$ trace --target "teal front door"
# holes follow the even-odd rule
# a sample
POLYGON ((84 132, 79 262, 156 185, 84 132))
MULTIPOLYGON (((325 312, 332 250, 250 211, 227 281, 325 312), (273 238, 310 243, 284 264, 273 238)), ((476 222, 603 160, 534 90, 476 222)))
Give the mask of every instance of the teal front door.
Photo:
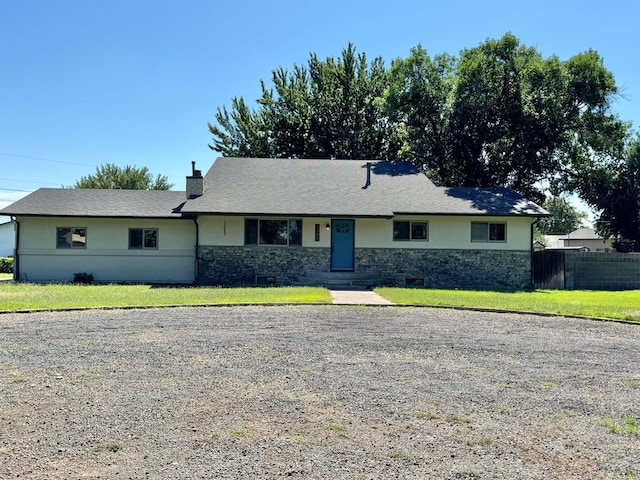
POLYGON ((331 226, 331 271, 354 271, 354 219, 332 219, 331 226))

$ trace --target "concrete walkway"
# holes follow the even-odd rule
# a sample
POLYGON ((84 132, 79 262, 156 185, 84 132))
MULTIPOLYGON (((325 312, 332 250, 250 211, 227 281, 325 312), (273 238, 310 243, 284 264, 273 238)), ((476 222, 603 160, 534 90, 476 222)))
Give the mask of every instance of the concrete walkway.
POLYGON ((330 290, 330 293, 333 300, 332 304, 370 305, 392 305, 393 303, 372 291, 358 290, 330 290))

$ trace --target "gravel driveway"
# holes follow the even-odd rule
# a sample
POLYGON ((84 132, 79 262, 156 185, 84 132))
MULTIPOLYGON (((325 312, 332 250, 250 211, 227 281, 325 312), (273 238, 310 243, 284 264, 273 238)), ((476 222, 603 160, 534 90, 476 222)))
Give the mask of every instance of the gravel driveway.
POLYGON ((73 479, 318 478, 329 479, 420 478, 449 479, 640 479, 640 436, 633 422, 640 417, 640 326, 573 319, 401 307, 277 306, 95 311, 0 315, 0 479, 73 479))

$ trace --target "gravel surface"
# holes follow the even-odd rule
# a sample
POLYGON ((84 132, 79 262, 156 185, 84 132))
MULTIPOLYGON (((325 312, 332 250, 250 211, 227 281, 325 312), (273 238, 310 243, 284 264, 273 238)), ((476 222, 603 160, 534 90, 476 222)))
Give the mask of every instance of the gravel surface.
POLYGON ((472 479, 640 479, 640 436, 632 421, 640 416, 640 325, 535 316, 397 307, 305 306, 189 308, 68 312, 0 315, 0 479, 131 479, 266 478, 353 479, 396 478, 472 479))

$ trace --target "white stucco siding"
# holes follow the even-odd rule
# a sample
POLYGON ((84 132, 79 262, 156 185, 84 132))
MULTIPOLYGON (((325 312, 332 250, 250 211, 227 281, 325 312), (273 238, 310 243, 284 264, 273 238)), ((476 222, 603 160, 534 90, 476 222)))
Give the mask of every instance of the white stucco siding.
POLYGON ((331 218, 308 217, 303 219, 303 228, 302 247, 330 247, 331 241, 331 218), (316 224, 319 225, 319 238, 317 242, 315 239, 315 228, 316 224), (327 224, 330 227, 327 229, 327 224))
MULTIPOLYGON (((245 217, 237 216, 207 216, 203 215, 198 217, 199 232, 199 241, 200 245, 222 246, 243 246, 245 239, 244 234, 245 222, 245 217)), ((330 247, 330 231, 326 230, 326 225, 331 225, 331 218, 326 218, 304 217, 302 220, 302 245, 305 247, 330 247), (319 241, 315 241, 315 225, 319 224, 319 241)), ((290 219, 301 218, 296 216, 286 217, 276 217, 272 216, 264 217, 252 217, 247 218, 274 219, 290 219)), ((268 246, 264 248, 285 248, 281 246, 268 246)))
MULTIPOLYGON (((533 219, 529 217, 433 216, 405 216, 390 218, 355 218, 355 248, 446 249, 497 250, 527 250, 531 249, 530 229, 533 219), (393 221, 415 221, 428 222, 428 240, 393 241, 393 221), (471 242, 471 226, 472 222, 506 223, 506 241, 490 242, 471 242)), ((244 246, 244 217, 201 216, 198 220, 201 245, 224 246, 244 246)), ((302 243, 303 247, 329 247, 331 243, 331 232, 325 227, 331 224, 331 217, 304 217, 302 243), (316 242, 315 225, 319 225, 319 238, 316 242)), ((258 217, 271 219, 275 218, 282 219, 295 217, 258 217)))
POLYGON ((195 247, 195 224, 189 220, 146 219, 48 218, 25 217, 20 219, 20 238, 19 259, 20 281, 70 281, 77 272, 91 273, 97 282, 134 282, 189 283, 194 281, 195 247), (56 249, 56 231, 57 227, 86 227, 86 248, 56 249), (149 228, 158 230, 158 249, 129 249, 129 228, 149 228))
POLYGON ((199 244, 204 245, 229 246, 239 246, 244 245, 244 217, 236 216, 207 216, 203 215, 198 217, 199 233, 199 244))
POLYGON ((355 236, 355 246, 362 248, 393 248, 416 249, 462 249, 485 250, 527 250, 531 249, 530 228, 532 219, 527 217, 481 217, 409 216, 398 216, 391 219, 356 219, 355 236), (506 242, 471 242, 471 222, 487 222, 506 223, 506 242), (393 221, 428 221, 428 240, 398 241, 393 241, 393 221))

